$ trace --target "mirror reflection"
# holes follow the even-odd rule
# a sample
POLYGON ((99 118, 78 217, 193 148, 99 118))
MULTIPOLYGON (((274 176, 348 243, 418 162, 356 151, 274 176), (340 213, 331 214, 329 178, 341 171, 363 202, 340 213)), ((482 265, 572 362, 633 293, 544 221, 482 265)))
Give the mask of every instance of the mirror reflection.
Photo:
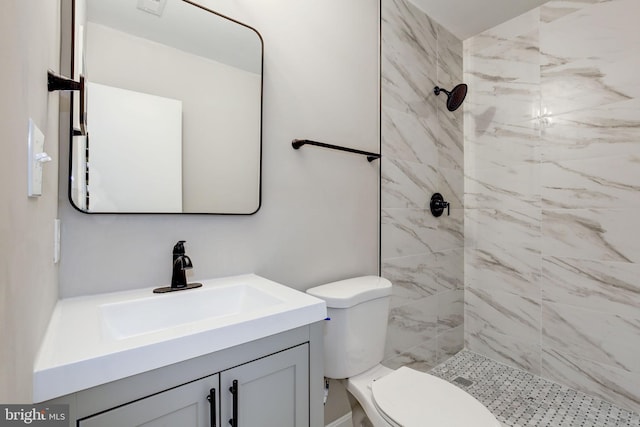
POLYGON ((76 208, 89 213, 197 213, 252 214, 260 207, 262 73, 262 41, 258 33, 249 27, 185 0, 74 0, 74 73, 76 78, 83 73, 87 82, 87 136, 72 136, 70 198, 76 208))

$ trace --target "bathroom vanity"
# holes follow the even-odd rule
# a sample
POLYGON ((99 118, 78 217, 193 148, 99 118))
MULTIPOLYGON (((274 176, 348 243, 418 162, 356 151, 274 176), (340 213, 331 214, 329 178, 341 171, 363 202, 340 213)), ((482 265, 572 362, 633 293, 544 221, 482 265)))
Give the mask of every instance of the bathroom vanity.
MULTIPOLYGON (((327 311, 322 301, 255 275, 247 275, 232 278, 203 281, 202 293, 197 289, 184 291, 185 301, 176 300, 170 295, 149 295, 143 290, 61 301, 56 310, 39 355, 34 374, 34 397, 36 401, 70 404, 70 425, 83 427, 118 426, 261 426, 319 427, 323 425, 322 385, 323 321, 327 311), (197 313, 197 306, 182 310, 188 301, 205 301, 210 296, 223 299, 228 307, 241 300, 244 308, 217 318, 192 319, 174 327, 143 333, 138 328, 158 327, 158 323, 141 321, 136 328, 123 330, 110 324, 108 320, 113 313, 126 319, 128 308, 132 307, 142 316, 154 317, 153 308, 141 309, 140 304, 150 307, 159 303, 158 310, 166 310, 165 302, 183 303, 173 315, 180 319, 180 313, 197 313), (90 351, 70 351, 66 348, 72 341, 98 347, 90 351), (87 318, 75 328, 69 323, 74 317, 73 310, 87 318), (255 296, 249 288, 258 289, 266 295, 255 296), (90 339, 92 324, 100 329, 90 339), (65 334, 74 336, 57 340, 56 335, 65 334), (96 342, 103 341, 102 349, 96 342)), ((170 319, 173 313, 165 312, 170 319)))

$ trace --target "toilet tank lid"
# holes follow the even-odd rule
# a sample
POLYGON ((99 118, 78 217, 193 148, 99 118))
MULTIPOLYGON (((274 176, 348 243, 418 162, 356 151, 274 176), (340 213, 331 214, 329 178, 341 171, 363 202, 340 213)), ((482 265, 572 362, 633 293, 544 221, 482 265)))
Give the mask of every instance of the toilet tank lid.
POLYGON ((390 280, 377 276, 363 276, 329 283, 308 289, 306 292, 311 295, 324 300, 328 308, 346 308, 354 306, 363 302, 383 297, 390 296, 392 287, 390 280))

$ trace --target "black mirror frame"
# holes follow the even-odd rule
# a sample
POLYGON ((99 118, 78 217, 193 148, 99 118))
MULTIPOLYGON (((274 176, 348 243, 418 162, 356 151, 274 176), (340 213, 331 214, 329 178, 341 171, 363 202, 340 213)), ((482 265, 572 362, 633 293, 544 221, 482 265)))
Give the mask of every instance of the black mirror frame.
MULTIPOLYGON (((94 212, 81 209, 74 202, 72 196, 73 152, 74 136, 83 135, 88 136, 87 132, 83 128, 83 134, 74 129, 74 117, 73 112, 75 111, 74 98, 70 96, 69 103, 70 112, 69 117, 69 136, 68 155, 69 159, 67 185, 67 198, 72 207, 79 212, 90 215, 126 214, 137 215, 143 214, 160 215, 221 215, 225 216, 232 215, 248 216, 257 213, 260 209, 262 205, 262 170, 263 130, 264 102, 264 40, 260 33, 254 28, 248 25, 189 0, 180 0, 186 3, 242 26, 252 31, 258 36, 261 46, 260 71, 261 75, 260 84, 260 140, 258 165, 259 169, 258 196, 258 203, 256 209, 251 212, 233 213, 235 212, 94 212)), ((76 44, 75 35, 76 18, 75 14, 76 6, 76 0, 69 0, 70 4, 71 22, 71 29, 70 40, 71 44, 70 53, 70 75, 75 76, 75 48, 76 44)), ((83 98, 80 108, 86 108, 85 103, 83 98)), ((65 7, 60 7, 64 14, 65 7)), ((85 83, 83 76, 82 81, 83 87, 85 83)))

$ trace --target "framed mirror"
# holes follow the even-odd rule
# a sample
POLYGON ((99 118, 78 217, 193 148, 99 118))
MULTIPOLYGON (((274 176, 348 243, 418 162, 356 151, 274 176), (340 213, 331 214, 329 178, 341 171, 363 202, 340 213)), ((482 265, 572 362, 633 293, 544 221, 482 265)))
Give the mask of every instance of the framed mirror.
MULTIPOLYGON (((187 0, 73 0, 73 78, 85 77, 86 135, 76 131, 71 135, 69 197, 75 208, 85 213, 172 213, 253 214, 259 209, 261 202, 261 142, 263 43, 260 34, 253 28, 187 0)), ((76 129, 80 112, 73 108, 76 129)), ((72 105, 79 105, 78 95, 74 94, 72 105)))

